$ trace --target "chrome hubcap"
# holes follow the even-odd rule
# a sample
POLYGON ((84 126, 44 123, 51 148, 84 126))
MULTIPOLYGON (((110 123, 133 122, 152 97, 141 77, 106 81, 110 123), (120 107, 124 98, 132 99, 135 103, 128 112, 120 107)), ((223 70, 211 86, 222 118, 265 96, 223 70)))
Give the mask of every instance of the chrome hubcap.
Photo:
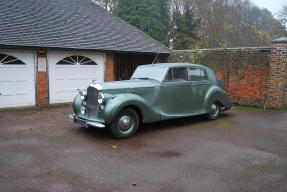
POLYGON ((128 116, 122 116, 119 121, 119 125, 121 130, 128 130, 130 128, 132 123, 131 122, 131 118, 128 116))
POLYGON ((211 114, 216 114, 218 111, 218 106, 216 104, 212 104, 211 107, 211 114))

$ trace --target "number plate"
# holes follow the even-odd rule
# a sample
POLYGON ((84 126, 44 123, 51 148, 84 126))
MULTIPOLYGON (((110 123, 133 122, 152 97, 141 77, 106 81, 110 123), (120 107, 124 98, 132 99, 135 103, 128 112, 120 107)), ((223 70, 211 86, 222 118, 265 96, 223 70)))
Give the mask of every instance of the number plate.
POLYGON ((76 119, 76 123, 82 126, 83 127, 87 127, 87 125, 86 121, 85 121, 81 119, 76 119))

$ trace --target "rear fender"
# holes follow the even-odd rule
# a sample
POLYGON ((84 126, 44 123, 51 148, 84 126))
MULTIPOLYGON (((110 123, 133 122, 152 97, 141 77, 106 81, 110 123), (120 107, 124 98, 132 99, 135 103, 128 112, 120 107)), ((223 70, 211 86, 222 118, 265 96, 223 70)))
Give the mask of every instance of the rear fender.
POLYGON ((208 91, 205 97, 205 102, 204 106, 206 111, 208 112, 211 104, 215 102, 220 102, 226 109, 230 109, 232 106, 232 105, 229 100, 227 96, 225 91, 221 88, 217 86, 212 86, 208 91))

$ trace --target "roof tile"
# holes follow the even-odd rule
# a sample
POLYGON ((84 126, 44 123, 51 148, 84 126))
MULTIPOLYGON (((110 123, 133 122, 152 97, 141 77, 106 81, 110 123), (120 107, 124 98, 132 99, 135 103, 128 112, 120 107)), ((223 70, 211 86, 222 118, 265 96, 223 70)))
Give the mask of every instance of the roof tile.
POLYGON ((90 0, 4 0, 0 0, 0 6, 1 10, 0 15, 0 45, 15 46, 42 47, 52 48, 81 49, 130 52, 157 53, 170 53, 170 50, 155 40, 136 29, 119 18, 108 13, 90 0))

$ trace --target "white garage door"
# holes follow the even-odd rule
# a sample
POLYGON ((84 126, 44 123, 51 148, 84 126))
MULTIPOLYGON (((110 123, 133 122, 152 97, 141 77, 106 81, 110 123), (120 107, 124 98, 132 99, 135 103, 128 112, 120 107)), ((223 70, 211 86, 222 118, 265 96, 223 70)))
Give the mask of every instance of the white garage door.
POLYGON ((34 70, 35 56, 33 52, 23 51, 0 51, 0 108, 13 107, 24 106, 35 105, 35 79, 34 70))
POLYGON ((50 103, 55 103, 72 102, 79 89, 86 89, 94 80, 100 82, 104 82, 104 66, 105 54, 97 53, 80 53, 58 52, 48 52, 49 76, 49 89, 50 103))

